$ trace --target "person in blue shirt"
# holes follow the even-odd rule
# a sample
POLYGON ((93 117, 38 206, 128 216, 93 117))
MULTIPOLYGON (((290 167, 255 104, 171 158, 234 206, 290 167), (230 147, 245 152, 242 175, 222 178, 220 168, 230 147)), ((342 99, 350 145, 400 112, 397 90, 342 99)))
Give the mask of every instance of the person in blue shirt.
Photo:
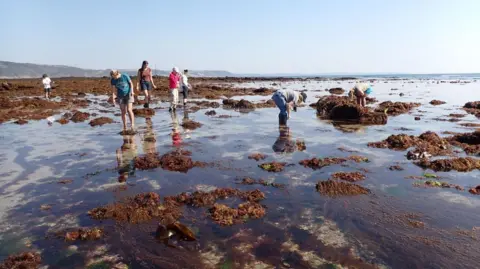
POLYGON ((121 114, 123 125, 123 130, 127 131, 126 116, 127 111, 130 121, 131 125, 131 129, 134 130, 134 117, 133 110, 134 94, 134 90, 133 84, 130 77, 126 74, 122 74, 117 70, 112 70, 110 73, 111 79, 112 91, 112 95, 114 106, 117 102, 119 105, 121 110, 121 114))
POLYGON ((296 113, 297 109, 297 106, 301 103, 306 101, 307 96, 305 92, 300 92, 292 90, 287 89, 283 90, 278 90, 273 94, 272 99, 280 110, 279 117, 279 125, 286 125, 287 121, 290 117, 291 106, 293 106, 293 109, 296 113))

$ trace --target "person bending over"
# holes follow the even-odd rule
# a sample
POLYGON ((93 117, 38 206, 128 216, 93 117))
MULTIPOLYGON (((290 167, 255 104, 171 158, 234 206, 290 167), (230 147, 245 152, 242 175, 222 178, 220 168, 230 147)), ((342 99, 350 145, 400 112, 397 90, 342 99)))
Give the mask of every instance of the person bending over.
POLYGON ((125 132, 127 128, 126 119, 126 113, 128 112, 129 117, 132 131, 134 130, 134 120, 133 107, 134 97, 133 84, 130 77, 126 74, 122 74, 117 70, 112 70, 110 73, 111 79, 112 91, 112 95, 114 106, 117 102, 119 105, 121 110, 121 114, 123 125, 123 129, 125 132))
POLYGON ((349 95, 349 96, 352 100, 355 96, 356 100, 356 103, 361 106, 364 107, 366 106, 366 97, 372 92, 372 88, 367 84, 363 83, 358 83, 350 90, 349 95))
POLYGON ((286 125, 287 119, 291 118, 290 117, 290 112, 292 108, 296 113, 297 107, 300 103, 305 102, 307 97, 306 93, 286 89, 288 90, 278 90, 273 94, 272 99, 280 110, 279 117, 279 121, 280 125, 286 125))

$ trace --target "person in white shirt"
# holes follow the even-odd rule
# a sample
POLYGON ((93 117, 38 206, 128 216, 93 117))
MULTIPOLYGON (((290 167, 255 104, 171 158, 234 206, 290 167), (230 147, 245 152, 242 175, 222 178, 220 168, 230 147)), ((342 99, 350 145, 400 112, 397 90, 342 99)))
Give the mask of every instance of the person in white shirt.
POLYGON ((49 99, 49 97, 51 90, 51 86, 52 82, 50 78, 49 78, 47 74, 44 74, 42 77, 42 83, 44 88, 45 96, 46 99, 49 99))
POLYGON ((190 84, 188 83, 188 79, 187 74, 188 76, 188 71, 186 68, 181 76, 180 82, 180 86, 182 91, 183 98, 183 102, 184 106, 186 106, 188 97, 188 93, 191 88, 190 84))

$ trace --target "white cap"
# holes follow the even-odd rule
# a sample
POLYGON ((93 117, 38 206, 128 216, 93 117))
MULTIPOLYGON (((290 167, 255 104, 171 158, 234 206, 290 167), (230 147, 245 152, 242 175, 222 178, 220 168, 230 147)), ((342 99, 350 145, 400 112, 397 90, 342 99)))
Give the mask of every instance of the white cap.
POLYGON ((175 68, 174 66, 173 71, 178 73, 179 71, 179 70, 176 66, 175 68))

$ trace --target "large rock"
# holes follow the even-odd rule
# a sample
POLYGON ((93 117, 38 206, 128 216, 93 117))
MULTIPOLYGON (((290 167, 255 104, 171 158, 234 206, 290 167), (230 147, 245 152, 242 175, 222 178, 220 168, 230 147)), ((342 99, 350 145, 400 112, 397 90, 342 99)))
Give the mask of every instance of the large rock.
POLYGON ((420 103, 415 103, 395 102, 388 101, 380 103, 375 111, 378 112, 383 113, 381 112, 394 116, 406 113, 415 108, 421 105, 420 103))
POLYGON ((330 96, 326 96, 319 99, 316 105, 318 115, 323 118, 333 120, 337 120, 346 121, 363 124, 378 124, 382 125, 387 123, 388 118, 386 114, 382 113, 372 112, 369 108, 365 108, 358 105, 347 97, 330 96))

